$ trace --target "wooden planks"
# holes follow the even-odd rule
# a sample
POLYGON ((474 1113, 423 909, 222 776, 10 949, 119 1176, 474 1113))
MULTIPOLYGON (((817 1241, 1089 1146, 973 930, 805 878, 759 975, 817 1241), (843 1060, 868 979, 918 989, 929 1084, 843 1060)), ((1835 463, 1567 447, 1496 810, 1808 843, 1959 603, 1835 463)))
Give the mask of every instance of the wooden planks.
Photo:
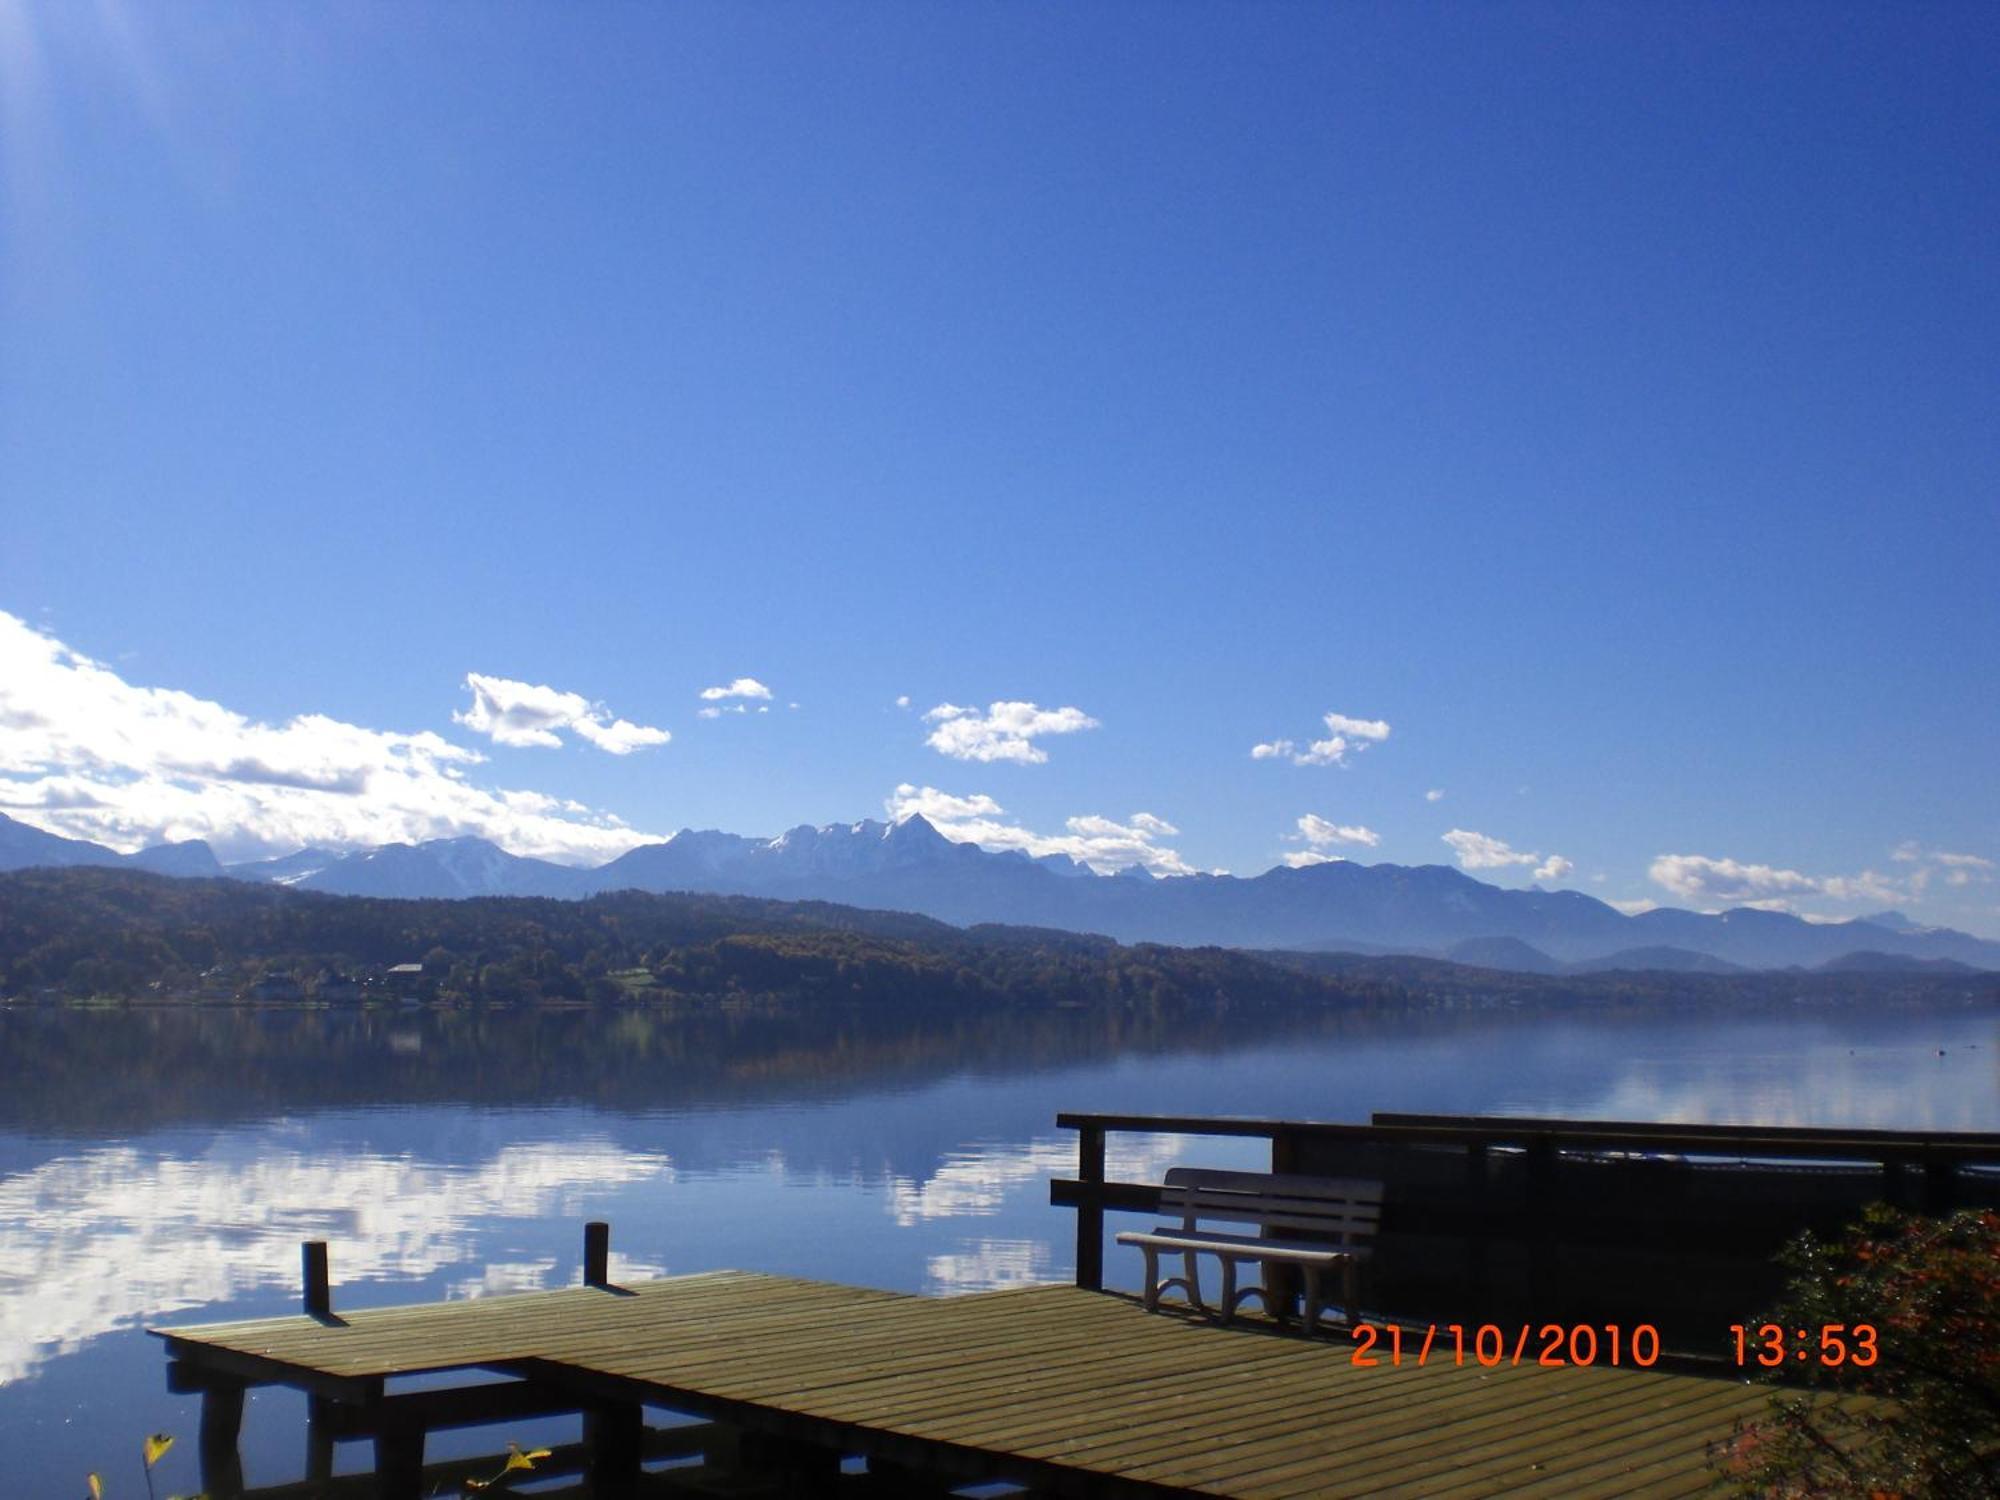
POLYGON ((486 1366, 703 1413, 861 1452, 933 1459, 943 1470, 1027 1474, 1056 1494, 1209 1494, 1268 1500, 1299 1496, 1678 1495, 1707 1486, 1706 1450, 1765 1407, 1762 1388, 1690 1375, 1607 1368, 1353 1366, 1347 1340, 1276 1334, 1259 1320, 1225 1329, 1188 1315, 1143 1313, 1132 1299, 1060 1284, 938 1299, 738 1272, 716 1272, 606 1288, 585 1287, 424 1307, 360 1310, 335 1320, 295 1317, 157 1331, 186 1365, 291 1372, 297 1381, 377 1382, 404 1374, 486 1366))

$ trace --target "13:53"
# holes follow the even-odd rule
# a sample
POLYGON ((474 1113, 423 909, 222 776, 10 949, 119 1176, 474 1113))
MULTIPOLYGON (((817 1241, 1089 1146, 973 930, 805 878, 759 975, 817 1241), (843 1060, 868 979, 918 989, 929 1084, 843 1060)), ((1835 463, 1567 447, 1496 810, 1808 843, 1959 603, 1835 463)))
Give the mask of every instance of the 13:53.
POLYGON ((1814 1362, 1829 1368, 1849 1364, 1863 1368, 1874 1365, 1879 1357, 1876 1327, 1868 1324, 1822 1324, 1816 1332, 1806 1328, 1789 1329, 1779 1324, 1768 1323, 1756 1326, 1731 1325, 1736 1364, 1740 1367, 1752 1362, 1770 1369, 1792 1362, 1814 1362))

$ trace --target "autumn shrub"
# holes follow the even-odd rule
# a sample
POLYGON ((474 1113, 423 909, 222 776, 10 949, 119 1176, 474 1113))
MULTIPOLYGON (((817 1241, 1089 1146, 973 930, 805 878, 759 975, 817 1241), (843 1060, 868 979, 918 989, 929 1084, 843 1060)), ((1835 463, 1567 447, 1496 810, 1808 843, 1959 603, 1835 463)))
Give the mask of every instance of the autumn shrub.
POLYGON ((1874 1362, 1822 1366, 1816 1359, 1770 1372, 1791 1385, 1774 1390, 1768 1415, 1741 1426, 1717 1457, 1724 1478, 1751 1494, 1782 1500, 1812 1496, 1891 1500, 2000 1496, 2000 1212, 1968 1209, 1942 1218, 1919 1217, 1878 1206, 1837 1240, 1803 1235, 1780 1256, 1791 1276, 1783 1300, 1757 1321, 1787 1331, 1806 1330, 1816 1351, 1821 1328, 1874 1328, 1874 1362))

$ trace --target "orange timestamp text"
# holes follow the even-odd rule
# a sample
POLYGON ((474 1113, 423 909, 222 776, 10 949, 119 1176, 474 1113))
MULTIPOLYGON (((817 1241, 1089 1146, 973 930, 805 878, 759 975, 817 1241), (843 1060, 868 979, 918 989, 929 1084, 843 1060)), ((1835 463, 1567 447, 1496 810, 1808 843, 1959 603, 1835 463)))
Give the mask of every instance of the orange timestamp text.
POLYGON ((1863 1369, 1875 1365, 1880 1357, 1877 1330, 1872 1324, 1823 1324, 1815 1328, 1798 1328, 1772 1323, 1757 1325, 1731 1325, 1736 1366, 1743 1367, 1753 1363, 1770 1370, 1789 1365, 1816 1365, 1831 1369, 1845 1365, 1863 1369))
POLYGON ((1437 1364, 1497 1366, 1653 1366, 1660 1358, 1660 1336, 1652 1324, 1566 1324, 1552 1323, 1503 1326, 1491 1323, 1412 1326, 1359 1323, 1350 1332, 1356 1344, 1350 1364, 1363 1368, 1437 1364))

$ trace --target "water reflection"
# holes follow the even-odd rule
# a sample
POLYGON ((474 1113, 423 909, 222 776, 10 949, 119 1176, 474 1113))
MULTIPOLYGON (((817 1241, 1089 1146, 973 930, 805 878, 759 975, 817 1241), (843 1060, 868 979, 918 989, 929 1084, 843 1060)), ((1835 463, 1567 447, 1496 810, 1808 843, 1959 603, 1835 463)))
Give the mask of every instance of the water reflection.
MULTIPOLYGON (((1240 1018, 1054 1014, 921 1018, 831 1012, 799 1021, 578 1014, 359 1016, 0 1013, 0 1427, 15 1443, 24 1493, 60 1493, 87 1469, 107 1467, 105 1428, 192 1431, 192 1408, 164 1391, 158 1346, 135 1332, 143 1323, 268 1314, 295 1305, 299 1239, 331 1241, 337 1306, 507 1294, 575 1281, 582 1219, 614 1222, 613 1279, 732 1266, 948 1295, 1069 1276, 1072 1223, 1048 1204, 1047 1179, 1074 1172, 1076 1140, 1052 1123, 1061 1109, 1362 1119, 1375 1109, 1974 1129, 2000 1129, 1993 1011, 1731 1017, 1326 1014, 1251 1027, 1240 1018)), ((1155 1181, 1170 1165, 1261 1166, 1260 1141, 1113 1133, 1106 1160, 1113 1178, 1155 1181)), ((245 1456, 274 1480, 297 1476, 296 1434, 250 1423, 245 1456)), ((1138 1273, 1113 1256, 1114 1284, 1138 1273)))
MULTIPOLYGON (((100 1335, 191 1308, 239 1301, 256 1292, 297 1288, 299 1240, 325 1238, 337 1246, 337 1275, 344 1281, 419 1281, 479 1259, 475 1226, 498 1217, 572 1218, 592 1191, 641 1182, 663 1186, 673 1182, 674 1165, 664 1156, 626 1151, 603 1138, 508 1145, 481 1161, 456 1164, 380 1155, 322 1156, 266 1141, 251 1155, 239 1139, 197 1156, 169 1155, 125 1145, 62 1156, 0 1182, 0 1381, 19 1381, 44 1362, 100 1335)), ((552 1261, 488 1265, 479 1276, 452 1283, 459 1296, 541 1287, 556 1266, 552 1261)))

